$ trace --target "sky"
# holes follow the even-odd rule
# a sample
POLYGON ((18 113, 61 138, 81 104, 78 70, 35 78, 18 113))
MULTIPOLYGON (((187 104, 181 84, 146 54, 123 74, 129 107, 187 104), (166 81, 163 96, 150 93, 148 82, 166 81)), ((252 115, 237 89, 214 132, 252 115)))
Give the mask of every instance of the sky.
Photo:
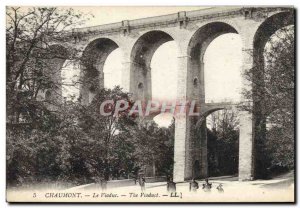
POLYGON ((169 14, 176 13, 182 11, 189 11, 210 8, 208 7, 199 7, 193 6, 179 7, 173 6, 175 7, 169 6, 138 6, 124 7, 120 6, 104 7, 91 6, 89 7, 73 7, 74 9, 82 12, 87 14, 91 14, 95 17, 84 24, 83 26, 93 26, 112 23, 119 22, 126 20, 130 20, 149 17, 169 14))
MULTIPOLYGON (((235 34, 226 34, 218 37, 210 44, 205 53, 204 58, 205 88, 206 102, 239 101, 241 84, 242 44, 239 35, 235 34)), ((152 99, 176 99, 177 81, 177 61, 176 46, 173 40, 160 46, 155 53, 151 61, 152 91, 152 99)), ((201 9, 201 7, 112 7, 74 7, 82 12, 94 14, 94 18, 87 22, 85 26, 92 26, 134 19, 154 16, 175 13, 179 11, 187 11, 201 9)), ((108 56, 104 66, 104 87, 111 88, 117 85, 122 85, 121 80, 121 55, 120 50, 116 49, 108 56)), ((155 117, 155 121, 161 126, 168 126, 172 120, 172 116, 168 114, 155 117)), ((68 75, 64 74, 65 81, 69 82, 72 76, 78 74, 78 70, 73 71, 72 75, 68 69, 68 75)), ((78 90, 74 89, 64 89, 63 95, 78 94, 78 90)), ((68 65, 69 68, 73 66, 68 65)))

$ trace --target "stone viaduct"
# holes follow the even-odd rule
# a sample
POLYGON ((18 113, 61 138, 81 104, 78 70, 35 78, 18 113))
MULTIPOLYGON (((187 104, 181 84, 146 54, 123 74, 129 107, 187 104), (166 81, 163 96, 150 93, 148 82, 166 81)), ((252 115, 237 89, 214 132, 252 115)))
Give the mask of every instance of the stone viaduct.
MULTIPOLYGON (((104 87, 104 78, 103 69, 105 60, 112 51, 118 48, 122 51, 122 88, 131 93, 134 99, 151 100, 151 70, 150 65, 153 54, 163 44, 169 41, 175 41, 177 46, 178 68, 177 92, 177 101, 197 100, 201 110, 201 117, 194 117, 182 116, 175 119, 174 173, 174 181, 182 181, 196 177, 206 177, 208 173, 207 154, 206 116, 215 111, 230 107, 231 103, 205 103, 204 76, 204 66, 203 59, 206 49, 213 40, 222 34, 235 33, 239 35, 242 41, 243 64, 241 71, 260 66, 263 72, 263 49, 268 39, 280 28, 294 24, 294 9, 286 7, 267 7, 254 8, 246 7, 220 7, 194 11, 185 11, 168 15, 132 20, 126 20, 116 23, 77 29, 73 29, 68 43, 74 47, 83 48, 81 65, 82 77, 88 81, 88 77, 97 78, 92 83, 87 81, 82 84, 80 91, 83 103, 88 104, 93 99, 95 86, 104 87)), ((240 123, 239 154, 239 180, 252 180, 255 176, 254 152, 256 135, 255 130, 261 118, 254 116, 247 112, 240 111, 239 115, 240 123)), ((259 101, 253 101, 240 100, 244 102, 250 102, 255 108, 259 109, 259 101)), ((251 88, 250 84, 244 81, 246 87, 251 88)), ((215 54, 221 56, 223 54, 215 54)))

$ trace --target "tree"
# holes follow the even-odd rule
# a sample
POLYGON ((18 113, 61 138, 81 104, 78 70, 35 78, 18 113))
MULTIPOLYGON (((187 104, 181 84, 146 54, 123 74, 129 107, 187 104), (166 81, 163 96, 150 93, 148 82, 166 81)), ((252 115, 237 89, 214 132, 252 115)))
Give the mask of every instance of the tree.
MULTIPOLYGON (((66 59, 76 60, 78 51, 73 48, 63 47, 55 44, 58 42, 63 43, 67 41, 63 37, 72 27, 80 25, 87 19, 86 15, 77 12, 72 9, 61 9, 53 7, 7 7, 6 14, 7 21, 6 34, 6 87, 7 109, 7 167, 8 183, 19 183, 23 184, 32 180, 41 178, 46 179, 57 178, 65 171, 67 166, 64 162, 67 154, 65 143, 65 139, 59 132, 61 125, 65 125, 61 122, 61 112, 58 112, 59 107, 63 108, 62 99, 59 92, 61 89, 61 83, 57 74, 60 75, 60 68, 57 64, 62 65, 66 59), (52 99, 40 99, 39 94, 45 92, 49 92, 50 89, 53 93, 52 99)), ((70 121, 68 119, 65 124, 70 121)))
MULTIPOLYGON (((256 168, 258 177, 266 177, 267 170, 276 165, 294 168, 294 119, 295 107, 294 105, 295 81, 294 30, 294 26, 289 26, 281 29, 271 36, 264 49, 263 55, 264 57, 264 63, 256 63, 256 67, 249 69, 243 76, 250 81, 255 91, 246 90, 242 91, 246 99, 253 100, 259 100, 261 104, 260 113, 262 118, 261 129, 261 134, 267 134, 266 138, 262 137, 256 139, 256 168), (263 74, 260 66, 264 65, 263 74), (264 76, 257 77, 256 74, 261 74, 264 76)), ((254 114, 255 117, 257 112, 252 108, 245 108, 254 114)))
MULTIPOLYGON (((133 163, 130 153, 132 148, 130 144, 130 139, 132 136, 132 132, 136 125, 135 116, 129 116, 129 110, 122 111, 116 114, 116 103, 121 100, 130 103, 131 101, 128 93, 123 93, 120 87, 116 87, 113 89, 102 89, 97 92, 91 103, 87 106, 83 106, 79 109, 80 113, 78 120, 79 120, 79 125, 83 132, 85 132, 95 145, 91 148, 95 151, 95 156, 92 160, 96 161, 93 166, 100 168, 100 170, 106 169, 108 174, 115 173, 123 169, 128 169, 129 163, 133 163), (114 103, 106 106, 112 114, 105 116, 101 115, 100 111, 100 107, 103 102, 111 99, 114 103)), ((100 175, 104 175, 103 171, 100 175)))
MULTIPOLYGON (((61 9, 53 7, 35 7, 23 8, 7 7, 7 26, 6 31, 7 57, 7 78, 6 82, 7 104, 7 175, 9 184, 22 185, 29 183, 48 181, 58 181, 69 182, 73 184, 80 184, 98 180, 103 177, 107 179, 111 176, 117 178, 135 171, 141 167, 141 162, 146 158, 147 162, 154 158, 154 162, 161 168, 166 161, 170 165, 172 145, 170 138, 169 129, 160 128, 153 124, 146 126, 139 124, 140 119, 129 115, 129 110, 125 110, 116 114, 116 102, 120 100, 128 101, 131 106, 130 96, 119 87, 112 89, 102 89, 98 86, 92 86, 95 96, 91 103, 83 105, 80 98, 76 100, 63 100, 61 91, 64 84, 61 79, 61 69, 67 59, 71 62, 90 62, 89 57, 82 59, 78 56, 81 51, 65 44, 70 41, 70 29, 84 23, 88 16, 77 12, 72 9, 61 9), (100 114, 100 105, 106 100, 114 100, 113 104, 108 106, 113 113, 107 117, 100 114), (44 97, 38 97, 44 93, 44 97)), ((86 82, 99 83, 95 72, 86 82)), ((86 70, 90 70, 87 66, 86 70)))
POLYGON ((139 123, 138 127, 135 131, 134 141, 133 141, 135 148, 134 155, 136 160, 140 167, 144 167, 148 165, 152 166, 153 171, 153 175, 159 174, 166 175, 170 175, 173 171, 174 141, 175 124, 173 119, 172 124, 167 128, 163 127, 159 127, 154 121, 149 121, 145 120, 145 121, 139 123))
POLYGON ((213 113, 209 116, 208 123, 211 127, 211 129, 207 129, 208 144, 208 160, 209 174, 210 176, 231 175, 236 174, 238 170, 239 143, 239 139, 238 122, 237 115, 236 111, 232 110, 224 110, 222 111, 218 111, 213 113))
POLYGON ((55 90, 57 95, 61 88, 60 83, 58 78, 53 79, 55 74, 60 74, 60 67, 55 66, 58 62, 61 66, 66 59, 76 59, 78 54, 76 49, 69 47, 63 47, 54 44, 58 42, 63 43, 67 41, 63 39, 65 33, 73 27, 81 24, 87 19, 84 14, 76 12, 72 9, 60 9, 53 7, 7 7, 6 18, 7 16, 6 39, 6 57, 7 63, 6 70, 7 78, 6 82, 7 102, 7 112, 8 122, 14 123, 25 122, 34 122, 38 123, 38 118, 44 115, 42 113, 45 102, 41 102, 37 99, 40 92, 49 89, 55 90))

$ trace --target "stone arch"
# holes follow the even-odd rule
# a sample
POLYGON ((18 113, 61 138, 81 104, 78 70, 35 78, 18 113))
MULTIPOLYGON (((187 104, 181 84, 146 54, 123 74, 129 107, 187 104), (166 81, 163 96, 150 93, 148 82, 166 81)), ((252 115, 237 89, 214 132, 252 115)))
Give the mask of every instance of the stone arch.
MULTIPOLYGON (((263 54, 265 46, 268 41, 274 33, 278 30, 287 26, 295 24, 294 23, 294 13, 292 12, 281 12, 273 15, 269 17, 264 21, 262 22, 256 31, 254 36, 253 43, 253 58, 254 64, 253 62, 254 67, 259 67, 261 72, 263 72, 264 64, 264 56, 263 54)), ((257 74, 258 78, 262 76, 257 74)))
POLYGON ((233 33, 238 34, 237 28, 236 30, 234 26, 224 22, 211 22, 204 25, 197 30, 192 36, 189 42, 187 50, 187 54, 190 58, 188 62, 188 67, 189 71, 188 76, 188 83, 190 83, 188 86, 189 97, 192 99, 197 100, 201 103, 205 103, 204 69, 204 65, 203 60, 205 52, 207 48, 214 39, 221 35, 228 33, 233 33), (198 77, 199 81, 198 87, 194 87, 194 77, 198 77))
POLYGON ((191 58, 192 59, 199 59, 199 57, 201 61, 203 61, 203 57, 206 49, 213 40, 219 36, 223 34, 230 33, 234 33, 238 34, 237 30, 232 26, 227 23, 221 22, 211 22, 201 27, 195 32, 190 40, 187 53, 191 58))
POLYGON ((86 47, 83 52, 81 59, 81 83, 82 83, 80 91, 80 95, 83 103, 88 104, 92 100, 97 89, 100 89, 104 87, 104 75, 103 70, 105 61, 111 52, 118 48, 118 44, 114 41, 108 38, 99 38, 90 42, 86 47))
MULTIPOLYGON (((264 91, 260 89, 264 86, 264 73, 265 69, 264 54, 264 50, 267 43, 270 39, 273 34, 277 31, 287 26, 294 25, 294 11, 288 11, 286 12, 280 12, 273 15, 265 19, 260 25, 256 31, 254 36, 253 43, 253 70, 253 79, 255 80, 255 84, 252 85, 253 99, 253 129, 254 147, 258 145, 260 141, 264 141, 266 138, 266 118, 264 114, 264 99, 260 96, 255 96, 264 91)), ((261 148, 254 148, 255 161, 253 162, 254 170, 254 174, 255 178, 266 178, 266 167, 264 158, 261 155, 261 148)))
POLYGON ((150 100, 152 97, 151 75, 151 71, 150 66, 152 58, 156 50, 163 44, 174 39, 171 35, 163 31, 159 30, 150 31, 145 33, 140 37, 138 39, 135 43, 132 49, 130 57, 131 63, 131 87, 130 87, 135 99, 146 100, 150 100), (138 86, 142 83, 144 92, 142 93, 135 93, 139 90, 138 86))
POLYGON ((269 17, 263 22, 261 24, 258 28, 254 36, 254 40, 253 44, 254 48, 254 56, 261 56, 263 52, 265 46, 270 37, 278 30, 284 27, 295 24, 294 23, 294 12, 281 12, 273 15, 269 17))
MULTIPOLYGON (((214 113, 218 111, 229 110, 229 113, 230 112, 235 109, 234 105, 227 105, 229 106, 224 106, 212 107, 207 109, 201 113, 199 117, 195 118, 195 122, 194 130, 193 135, 194 133, 194 143, 197 148, 193 150, 194 152, 193 159, 193 163, 198 160, 200 163, 199 168, 200 168, 197 172, 197 176, 193 165, 193 177, 198 178, 205 178, 209 176, 209 172, 208 151, 209 153, 208 144, 207 121, 207 117, 214 113)), ((237 116, 237 119, 239 119, 239 116, 237 116)))
POLYGON ((200 115, 198 120, 196 124, 196 128, 200 128, 203 123, 204 121, 205 123, 206 118, 211 114, 217 111, 226 109, 224 106, 223 108, 219 107, 221 108, 216 108, 210 109, 207 111, 206 111, 200 115))
MULTIPOLYGON (((264 49, 266 44, 273 34, 278 30, 285 27, 290 25, 294 25, 294 12, 281 12, 273 15, 269 17, 264 21, 262 22, 256 31, 254 36, 253 43, 253 66, 258 68, 259 69, 254 71, 259 72, 261 72, 255 75, 254 75, 257 79, 261 79, 263 77, 264 67, 264 49)), ((254 91, 256 90, 254 85, 254 91)))

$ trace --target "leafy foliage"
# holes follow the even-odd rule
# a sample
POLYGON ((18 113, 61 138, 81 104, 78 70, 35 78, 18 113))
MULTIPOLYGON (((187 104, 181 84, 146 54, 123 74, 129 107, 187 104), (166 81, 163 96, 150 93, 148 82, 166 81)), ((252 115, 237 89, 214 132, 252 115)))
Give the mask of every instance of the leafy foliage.
POLYGON ((207 129, 208 149, 208 168, 209 176, 233 175, 238 172, 239 138, 237 115, 235 111, 224 110, 222 111, 218 111, 210 115, 209 123, 212 129, 207 129))
POLYGON ((44 110, 45 103, 39 101, 38 96, 40 92, 44 92, 48 89, 52 89, 54 94, 59 95, 61 90, 61 82, 57 75, 60 75, 60 68, 66 59, 74 60, 78 59, 78 51, 72 47, 55 45, 54 43, 60 41, 63 45, 67 40, 62 39, 64 33, 65 33, 73 27, 79 25, 85 21, 88 17, 71 9, 60 9, 53 7, 7 7, 6 18, 7 16, 6 39, 6 58, 7 62, 6 69, 7 81, 6 79, 7 108, 8 122, 12 123, 27 122, 31 123, 34 122, 38 123, 43 114, 40 112, 44 110))
MULTIPOLYGON (((99 108, 101 103, 106 100, 126 100, 130 102, 129 95, 117 87, 111 90, 94 87, 93 91, 95 96, 92 102, 88 105, 82 105, 80 100, 63 100, 61 91, 64 84, 61 79, 61 69, 67 62, 74 63, 81 63, 81 51, 67 44, 71 41, 69 34, 71 29, 80 25, 89 19, 89 15, 77 12, 71 8, 41 7, 7 7, 6 48, 7 65, 6 69, 7 77, 6 83, 7 111, 7 182, 12 185, 23 185, 36 182, 55 181, 69 182, 79 184, 102 179, 125 177, 133 174, 137 174, 137 170, 148 164, 153 157, 158 166, 165 167, 164 162, 169 162, 163 154, 169 154, 172 145, 165 142, 170 139, 168 129, 160 129, 156 124, 146 131, 152 134, 143 133, 149 126, 141 124, 137 118, 128 116, 128 111, 123 111, 117 115, 103 116, 99 115, 99 108), (60 45, 54 44, 59 41, 60 45), (44 92, 45 96, 41 96, 44 92)), ((112 106, 113 114, 116 106, 112 106)), ((90 78, 95 79, 96 75, 90 78)))
POLYGON ((13 184, 22 184, 31 182, 50 181, 66 181, 78 184, 88 183, 94 181, 98 181, 102 178, 110 179, 108 178, 132 177, 137 174, 137 170, 142 169, 146 166, 154 163, 157 167, 157 174, 169 174, 172 172, 173 158, 173 150, 174 124, 169 128, 159 128, 154 122, 142 122, 134 117, 129 117, 125 111, 117 116, 101 116, 99 113, 99 106, 101 102, 108 99, 112 99, 116 101, 120 99, 129 99, 128 94, 122 92, 120 88, 117 87, 111 90, 107 89, 103 89, 98 92, 91 103, 87 106, 79 104, 80 102, 67 101, 60 105, 59 112, 50 112, 49 119, 37 127, 12 125, 12 128, 8 128, 7 147, 7 158, 8 164, 7 169, 8 181, 13 184))
POLYGON ((268 177, 268 172, 277 167, 293 169, 294 165, 294 142, 295 138, 294 131, 295 120, 294 116, 295 112, 294 100, 295 90, 295 49, 294 26, 287 26, 277 31, 269 40, 265 46, 263 54, 264 59, 264 63, 260 62, 256 63, 256 67, 251 68, 244 74, 246 79, 250 81, 255 91, 245 90, 243 93, 246 99, 253 100, 260 103, 258 111, 253 108, 248 108, 257 118, 261 118, 257 129, 257 134, 262 135, 256 139, 256 168, 258 177, 268 177), (262 74, 258 80, 256 74, 262 74))

